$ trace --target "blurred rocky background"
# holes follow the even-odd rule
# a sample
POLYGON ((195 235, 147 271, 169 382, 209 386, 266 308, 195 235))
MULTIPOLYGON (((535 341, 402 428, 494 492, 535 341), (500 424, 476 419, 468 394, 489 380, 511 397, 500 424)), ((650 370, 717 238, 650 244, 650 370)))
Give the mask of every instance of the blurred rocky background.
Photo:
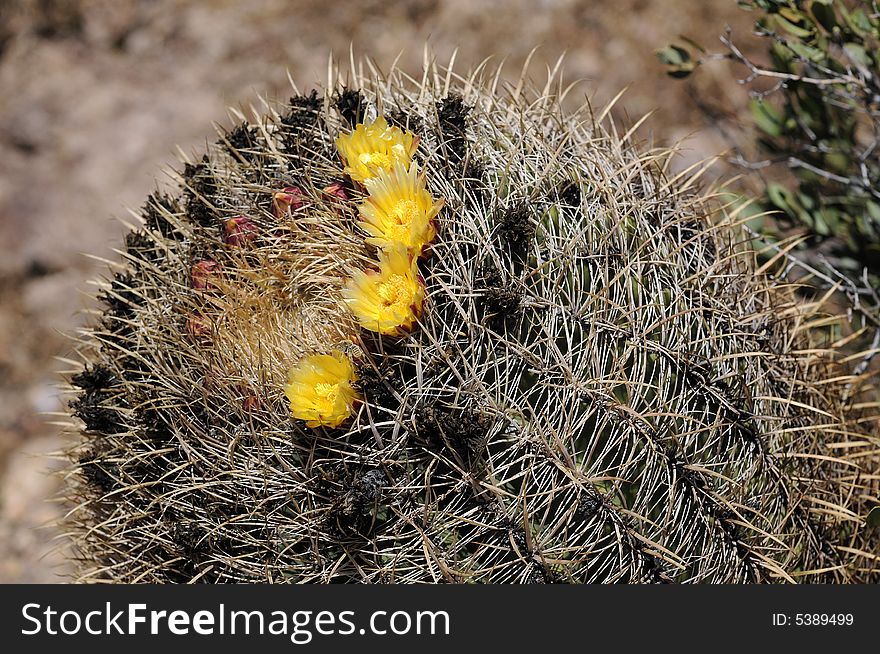
POLYGON ((56 546, 59 533, 51 524, 64 508, 50 501, 57 489, 59 464, 49 456, 65 443, 58 415, 66 398, 58 396, 58 371, 68 367, 58 359, 71 355, 71 335, 89 319, 84 310, 92 306, 89 281, 105 272, 126 228, 119 222, 166 178, 162 170, 175 165, 175 147, 194 154, 213 138, 212 122, 228 123, 227 107, 258 106, 257 94, 285 100, 290 93, 287 74, 304 90, 325 79, 329 55, 347 59, 350 47, 387 68, 400 53, 402 67, 418 72, 426 41, 442 62, 458 47, 457 68, 466 69, 493 55, 504 59, 507 77, 515 78, 532 48, 540 46, 532 61, 536 78, 564 52, 566 79, 587 79, 584 89, 598 108, 628 86, 614 116, 624 125, 654 111, 641 135, 655 145, 683 142, 678 168, 719 153, 727 145, 716 125, 708 124, 692 98, 698 94, 721 100, 734 124, 747 99, 724 64, 682 83, 668 78, 653 52, 681 34, 696 35, 711 44, 727 25, 746 40, 752 22, 733 0, 425 0, 330 2, 323 0, 0 0, 0 582, 63 582, 66 565, 56 546))

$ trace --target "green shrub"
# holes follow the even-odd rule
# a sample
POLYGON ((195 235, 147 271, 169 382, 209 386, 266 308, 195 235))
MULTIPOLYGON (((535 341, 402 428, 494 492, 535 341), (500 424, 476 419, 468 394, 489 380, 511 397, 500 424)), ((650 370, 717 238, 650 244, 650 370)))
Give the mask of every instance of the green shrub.
MULTIPOLYGON (((756 34, 766 43, 767 65, 753 62, 727 34, 722 39, 728 50, 723 56, 746 67, 742 80, 751 90, 751 116, 759 133, 758 148, 765 159, 757 167, 768 173, 760 208, 780 212, 788 223, 808 228, 816 243, 829 240, 839 268, 858 278, 867 267, 875 283, 880 270, 880 92, 880 66, 878 46, 880 35, 880 11, 875 0, 740 0, 742 7, 756 13, 756 34), (791 180, 773 181, 772 168, 763 168, 764 164, 788 168, 791 180)), ((657 54, 674 77, 686 77, 702 63, 717 56, 707 54, 691 41, 661 49, 657 54)))

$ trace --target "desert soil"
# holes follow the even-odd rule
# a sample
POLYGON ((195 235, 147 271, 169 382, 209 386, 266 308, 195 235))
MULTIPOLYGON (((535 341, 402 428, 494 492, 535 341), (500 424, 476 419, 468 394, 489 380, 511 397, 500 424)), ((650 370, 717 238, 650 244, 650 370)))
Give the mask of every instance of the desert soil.
POLYGON ((0 582, 50 582, 62 580, 69 567, 55 546, 60 532, 50 524, 64 509, 50 500, 59 489, 59 461, 48 455, 62 448, 67 437, 56 423, 65 400, 58 392, 59 371, 70 367, 61 359, 71 356, 72 337, 89 319, 93 279, 105 273, 124 232, 129 207, 138 207, 176 161, 175 148, 196 154, 213 135, 212 122, 229 123, 228 107, 257 106, 257 94, 284 99, 290 92, 287 73, 304 89, 325 78, 329 54, 347 59, 350 47, 386 68, 398 55, 405 70, 418 71, 426 40, 442 62, 458 47, 457 66, 465 70, 489 56, 504 57, 507 77, 515 77, 532 48, 540 46, 532 61, 536 78, 565 51, 566 79, 584 79, 595 106, 601 106, 625 87, 629 87, 615 114, 623 124, 654 111, 642 134, 656 144, 671 144, 686 137, 678 167, 722 151, 726 143, 705 120, 691 98, 703 92, 727 102, 734 117, 745 101, 725 64, 710 67, 693 81, 679 82, 667 78, 652 52, 682 34, 697 36, 712 47, 727 24, 746 39, 752 19, 731 0, 427 0, 335 2, 308 0, 203 1, 163 0, 0 0, 0 399, 0 582))

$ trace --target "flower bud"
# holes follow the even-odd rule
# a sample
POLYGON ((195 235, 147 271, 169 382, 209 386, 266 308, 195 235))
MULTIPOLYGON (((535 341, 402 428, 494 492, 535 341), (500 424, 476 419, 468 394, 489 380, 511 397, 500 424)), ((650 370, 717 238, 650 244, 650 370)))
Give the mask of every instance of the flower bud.
POLYGON ((261 404, 259 398, 253 394, 249 394, 244 397, 242 401, 242 407, 245 413, 252 413, 260 409, 261 404))
POLYGON ((210 260, 201 260, 192 265, 191 272, 191 284, 193 289, 200 290, 216 290, 216 285, 211 281, 219 275, 220 265, 216 261, 210 260))
POLYGON ((211 369, 210 368, 204 375, 201 380, 201 388, 208 393, 214 393, 221 385, 221 379, 217 372, 211 369))
POLYGON ((299 187, 293 186, 288 186, 273 194, 273 212, 276 218, 280 219, 291 214, 306 205, 305 195, 299 187))
POLYGON ((225 226, 224 242, 228 245, 236 247, 242 247, 254 241, 257 235, 258 229, 251 219, 243 215, 239 215, 227 220, 225 226))
POLYGON ((201 316, 195 315, 191 315, 186 319, 185 328, 188 334, 195 340, 199 342, 210 342, 211 332, 211 325, 208 320, 201 316))
POLYGON ((344 184, 340 182, 334 182, 327 186, 322 190, 323 194, 332 200, 336 200, 346 202, 350 199, 344 184))

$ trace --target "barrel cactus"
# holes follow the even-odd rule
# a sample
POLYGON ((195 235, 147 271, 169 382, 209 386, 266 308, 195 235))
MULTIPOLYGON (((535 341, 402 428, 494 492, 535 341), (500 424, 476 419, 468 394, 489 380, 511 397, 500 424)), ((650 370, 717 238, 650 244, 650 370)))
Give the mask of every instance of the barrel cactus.
POLYGON ((877 581, 877 540, 864 518, 878 498, 878 432, 870 378, 847 373, 846 340, 820 302, 801 299, 770 263, 760 264, 735 220, 687 175, 667 175, 668 151, 642 152, 589 106, 567 113, 562 85, 504 87, 484 69, 466 77, 430 64, 418 80, 401 72, 353 74, 325 91, 301 94, 220 135, 204 156, 182 166, 179 193, 151 195, 101 296, 105 309, 79 342, 80 368, 71 372, 71 414, 79 434, 70 449, 68 529, 82 581, 169 582, 714 582, 877 581), (395 166, 426 202, 407 205, 422 227, 408 231, 409 246, 390 247, 378 218, 378 167, 389 180, 395 166), (386 139, 385 154, 355 142, 360 137, 386 139), (368 314, 370 301, 391 317, 368 314))

